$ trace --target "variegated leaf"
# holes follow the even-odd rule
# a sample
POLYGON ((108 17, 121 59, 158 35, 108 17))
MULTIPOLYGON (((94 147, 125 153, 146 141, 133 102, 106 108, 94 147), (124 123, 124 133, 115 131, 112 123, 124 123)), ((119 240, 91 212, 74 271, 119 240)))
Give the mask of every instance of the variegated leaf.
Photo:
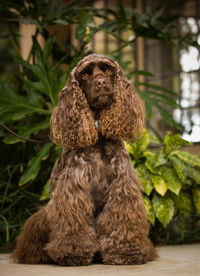
POLYGON ((187 192, 183 191, 181 191, 178 196, 174 194, 172 194, 172 197, 174 201, 175 205, 181 214, 185 216, 186 217, 190 215, 191 215, 192 209, 192 204, 191 197, 187 192))
POLYGON ((155 190, 161 195, 164 196, 168 188, 167 184, 163 178, 162 176, 156 175, 151 174, 151 179, 154 185, 155 190))
POLYGON ((193 200, 196 208, 199 213, 200 211, 200 188, 195 188, 192 190, 193 194, 193 200))
POLYGON ((186 172, 188 177, 192 179, 198 184, 200 184, 200 171, 191 167, 192 166, 186 166, 186 172))
POLYGON ((172 218, 174 214, 174 205, 173 200, 169 198, 163 197, 160 196, 155 193, 154 193, 152 201, 153 205, 154 212, 159 221, 160 221, 165 228, 166 228, 167 224, 168 225, 172 218))
POLYGON ((174 155, 181 159, 183 161, 191 166, 195 166, 200 167, 200 157, 196 155, 193 155, 188 152, 181 150, 175 150, 171 152, 170 156, 174 156, 174 155))
POLYGON ((141 165, 136 168, 136 171, 140 180, 145 194, 147 194, 149 196, 151 192, 153 189, 153 184, 151 180, 149 172, 144 165, 141 165))
POLYGON ((152 225, 153 224, 155 223, 155 215, 154 211, 153 206, 150 200, 147 196, 143 195, 143 200, 144 204, 148 219, 152 225))
POLYGON ((182 183, 181 182, 177 176, 176 171, 175 173, 174 169, 166 167, 163 167, 163 175, 164 179, 166 182, 169 190, 176 194, 177 195, 178 195, 182 187, 182 183))
POLYGON ((169 156, 169 158, 172 163, 173 167, 177 174, 179 178, 182 182, 185 182, 187 176, 185 168, 186 167, 184 162, 175 156, 169 156))

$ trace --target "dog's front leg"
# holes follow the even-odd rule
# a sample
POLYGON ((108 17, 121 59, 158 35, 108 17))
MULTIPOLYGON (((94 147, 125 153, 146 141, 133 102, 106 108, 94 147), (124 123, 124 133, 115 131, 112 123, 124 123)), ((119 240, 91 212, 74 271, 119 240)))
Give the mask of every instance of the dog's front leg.
POLYGON ((100 247, 101 255, 104 263, 109 264, 141 264, 153 260, 156 256, 156 252, 151 242, 148 237, 149 227, 142 199, 140 184, 136 175, 130 163, 128 154, 122 146, 118 147, 111 160, 111 166, 113 170, 113 176, 107 192, 107 201, 102 212, 99 216, 97 222, 97 230, 100 247))
POLYGON ((71 160, 63 171, 57 182, 55 190, 53 191, 51 199, 47 207, 49 224, 50 226, 50 241, 46 247, 48 254, 53 260, 61 265, 69 265, 73 266, 78 265, 87 265, 92 262, 94 254, 98 250, 96 236, 93 219, 93 210, 94 208, 91 196, 91 186, 89 182, 90 174, 90 166, 89 161, 85 160, 82 156, 77 157, 75 153, 73 161, 71 160))

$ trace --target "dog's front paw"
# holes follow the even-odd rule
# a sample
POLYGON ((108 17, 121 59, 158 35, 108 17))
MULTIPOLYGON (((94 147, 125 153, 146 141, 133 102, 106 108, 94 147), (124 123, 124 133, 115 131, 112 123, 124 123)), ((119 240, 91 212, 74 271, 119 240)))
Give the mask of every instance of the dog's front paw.
POLYGON ((143 264, 150 260, 146 251, 140 248, 134 247, 133 248, 123 249, 114 251, 112 250, 102 254, 103 260, 103 262, 106 264, 119 265, 138 265, 143 264))
POLYGON ((61 239, 59 240, 54 240, 47 244, 45 250, 46 250, 48 254, 54 262, 64 266, 77 266, 88 265, 93 261, 93 257, 98 249, 98 245, 94 243, 89 246, 85 244, 84 248, 83 244, 80 239, 80 246, 78 246, 78 244, 74 245, 73 240, 65 239, 61 239))

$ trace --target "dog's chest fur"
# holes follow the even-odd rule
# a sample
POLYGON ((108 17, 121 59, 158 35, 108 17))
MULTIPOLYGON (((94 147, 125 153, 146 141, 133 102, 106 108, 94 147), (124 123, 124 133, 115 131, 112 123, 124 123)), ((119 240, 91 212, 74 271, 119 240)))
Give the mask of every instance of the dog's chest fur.
MULTIPOLYGON (((94 216, 96 217, 100 213, 108 199, 108 191, 112 181, 116 177, 116 173, 114 168, 117 157, 116 152, 119 156, 119 152, 125 159, 129 159, 128 154, 125 150, 122 143, 118 141, 107 140, 102 138, 101 137, 96 144, 92 146, 80 149, 68 150, 63 149, 62 155, 58 158, 51 176, 51 192, 55 189, 59 178, 64 174, 69 174, 72 179, 76 176, 80 181, 79 186, 83 189, 88 189, 91 191, 90 194, 94 203, 94 216), (89 187, 84 187, 85 180, 88 183, 89 187), (82 180, 82 176, 83 178, 83 183, 82 180)), ((75 192, 77 190, 74 188, 75 192)))
POLYGON ((95 214, 93 215, 97 216, 101 211, 103 207, 107 200, 108 193, 107 191, 112 179, 113 179, 114 175, 114 170, 112 167, 110 158, 108 157, 106 153, 105 146, 103 143, 97 143, 93 149, 94 150, 91 154, 91 161, 93 164, 93 169, 91 172, 91 180, 90 178, 92 188, 91 193, 94 202, 95 210, 95 214))

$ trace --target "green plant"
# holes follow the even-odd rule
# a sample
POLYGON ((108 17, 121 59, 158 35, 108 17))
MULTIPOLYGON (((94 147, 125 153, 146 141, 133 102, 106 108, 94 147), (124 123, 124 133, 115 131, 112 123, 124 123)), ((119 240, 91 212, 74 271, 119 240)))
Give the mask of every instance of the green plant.
MULTIPOLYGON (((189 37, 175 36, 174 31, 178 18, 163 17, 164 9, 149 10, 141 16, 136 10, 119 5, 117 10, 106 9, 96 9, 85 6, 79 0, 65 6, 62 0, 45 0, 37 1, 33 0, 7 1, 2 0, 0 6, 1 19, 7 27, 2 39, 6 40, 9 48, 12 48, 13 60, 12 74, 3 73, 0 79, 0 121, 5 123, 13 130, 23 137, 45 141, 49 139, 49 121, 52 111, 56 104, 58 92, 63 86, 71 70, 83 56, 89 53, 87 46, 97 32, 103 30, 119 40, 120 48, 108 54, 119 62, 131 80, 137 74, 154 77, 150 72, 127 70, 129 63, 123 63, 118 59, 120 51, 128 46, 135 47, 136 40, 140 36, 156 39, 179 45, 192 45, 197 47, 196 42, 189 37), (57 24, 70 26, 75 23, 76 29, 75 34, 80 46, 76 47, 67 41, 63 41, 64 49, 60 47, 56 40, 56 34, 52 35, 48 32, 47 27, 57 24), (19 23, 36 26, 35 33, 32 37, 32 45, 27 60, 22 59, 19 47, 19 34, 17 30, 19 23), (130 30, 134 36, 130 39, 124 39, 123 34, 130 30), (44 47, 39 46, 38 39, 39 34, 44 38, 44 47), (95 17, 103 19, 104 23, 100 25, 95 25, 95 17)), ((0 144, 1 154, 0 171, 0 234, 0 244, 7 245, 16 237, 25 219, 38 208, 39 204, 45 204, 48 198, 49 176, 54 163, 61 149, 50 143, 31 144, 9 134, 1 127, 0 134, 1 139, 0 144)), ((163 105, 177 107, 176 101, 171 98, 176 97, 176 93, 158 85, 135 82, 137 93, 142 97, 145 103, 147 118, 151 120, 153 107, 157 108, 163 118, 171 126, 178 127, 173 118, 163 105)))
MULTIPOLYGON (((181 226, 183 229, 183 221, 195 216, 199 220, 200 208, 200 157, 191 154, 181 149, 184 145, 189 145, 192 144, 180 138, 178 134, 174 135, 167 133, 162 146, 154 152, 150 151, 148 147, 151 142, 158 143, 157 139, 145 129, 144 129, 141 137, 132 143, 125 145, 130 154, 131 161, 141 181, 143 188, 143 199, 147 213, 148 218, 151 224, 167 232, 164 228, 169 228, 170 224, 174 226, 174 221, 181 220, 181 226), (162 224, 159 227, 158 224, 162 224)), ((154 238, 159 239, 160 237, 154 233, 154 238)), ((182 232, 182 240, 184 240, 184 235, 182 232)), ((194 238, 193 233, 190 238, 194 238)))

